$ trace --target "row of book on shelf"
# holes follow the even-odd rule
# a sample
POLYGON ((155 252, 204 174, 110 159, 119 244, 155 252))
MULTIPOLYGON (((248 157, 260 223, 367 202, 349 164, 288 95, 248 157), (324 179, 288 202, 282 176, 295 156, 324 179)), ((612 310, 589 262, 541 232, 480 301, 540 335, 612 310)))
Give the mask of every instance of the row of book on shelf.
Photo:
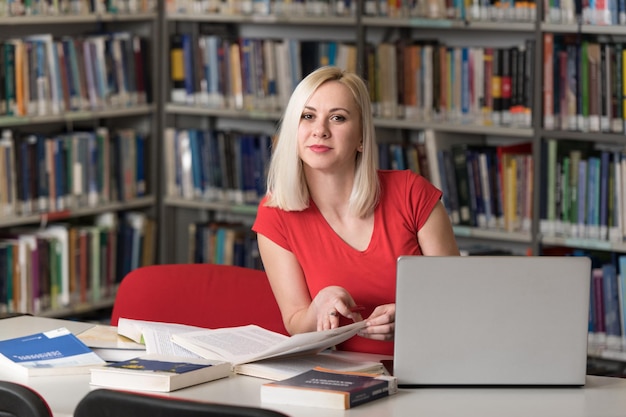
POLYGON ((167 13, 219 14, 223 15, 266 16, 281 16, 300 17, 304 16, 317 17, 342 16, 356 16, 357 0, 300 0, 296 1, 286 0, 210 0, 206 1, 188 0, 167 0, 166 5, 167 13))
POLYGON ((154 263, 156 250, 155 243, 156 223, 143 212, 125 212, 119 214, 107 213, 96 216, 91 222, 80 222, 54 223, 48 226, 34 227, 27 226, 5 229, 0 236, 0 312, 15 312, 37 314, 60 309, 90 304, 113 297, 122 278, 133 269, 154 263))
POLYGON ((352 71, 356 71, 356 46, 352 44, 332 41, 310 41, 291 39, 234 38, 230 36, 218 33, 214 26, 201 26, 199 34, 180 33, 172 35, 170 39, 170 62, 172 86, 171 99, 174 103, 222 108, 274 111, 284 107, 295 87, 305 74, 322 65, 335 65, 352 71))
POLYGON ((531 227, 533 202, 532 193, 533 188, 534 166, 532 155, 532 146, 530 142, 494 145, 486 144, 481 137, 466 138, 452 135, 438 134, 436 139, 433 132, 427 130, 424 140, 430 171, 431 182, 443 191, 443 201, 453 225, 460 225, 512 232, 530 232, 531 227))
POLYGON ((156 10, 156 1, 152 0, 64 0, 57 1, 30 0, 9 0, 0 2, 0 17, 35 16, 51 16, 100 14, 123 14, 143 12, 152 12, 156 10))
POLYGON ((72 111, 103 110, 109 108, 125 108, 149 102, 151 93, 149 81, 147 40, 129 32, 116 32, 81 36, 65 36, 57 38, 50 34, 33 35, 5 40, 0 43, 0 106, 0 115, 13 116, 33 116, 56 115, 72 111))
MULTIPOLYGON (((388 140, 382 134, 378 146, 378 160, 380 169, 409 169, 424 176, 443 192, 443 201, 453 224, 514 232, 530 233, 533 215, 535 163, 531 141, 491 143, 479 136, 465 136, 433 131, 428 129, 403 142, 388 140)), ((583 141, 547 139, 542 142, 542 150, 539 215, 541 232, 544 236, 589 239, 604 241, 622 242, 626 236, 626 154, 621 147, 583 141)), ((182 198, 255 205, 265 193, 266 172, 271 151, 271 138, 267 135, 214 130, 177 130, 169 128, 166 135, 166 173, 168 195, 182 198)))
POLYGON ((548 139, 542 142, 542 178, 540 184, 541 203, 540 208, 540 231, 545 236, 556 236, 618 242, 623 242, 626 234, 626 151, 622 145, 605 145, 591 142, 548 139))
MULTIPOLYGON (((473 21, 522 22, 536 22, 538 3, 534 0, 509 0, 494 2, 475 0, 464 2, 457 2, 450 0, 364 0, 363 10, 364 16, 414 19, 418 18, 433 19, 449 19, 473 21)), ((263 16, 356 16, 356 0, 306 0, 298 1, 276 0, 239 0, 219 1, 169 0, 167 4, 167 11, 179 13, 212 13, 263 16)), ((581 23, 595 25, 622 25, 626 23, 626 4, 618 0, 609 0, 602 2, 583 2, 579 0, 543 0, 539 5, 543 11, 544 21, 548 23, 569 24, 581 23)))
MULTIPOLYGON (((424 145, 411 144, 398 148, 396 159, 405 158, 404 164, 408 164, 412 153, 413 165, 423 160, 427 161, 428 179, 443 191, 443 201, 453 224, 517 232, 530 232, 533 212, 534 165, 531 142, 490 144, 480 137, 463 137, 427 130, 418 138, 424 145)), ((539 208, 540 231, 543 236, 585 239, 601 241, 623 242, 626 236, 626 220, 624 216, 626 204, 626 152, 622 146, 583 141, 547 139, 542 142, 540 177, 539 208)))
MULTIPOLYGON (((402 118, 427 121, 449 121, 463 123, 530 127, 532 117, 534 42, 529 40, 520 45, 494 48, 448 46, 437 41, 399 41, 367 45, 367 60, 366 73, 375 116, 386 118, 402 118)), ((171 99, 174 103, 222 108, 274 111, 284 107, 290 95, 302 76, 321 66, 333 64, 349 71, 356 71, 356 45, 344 42, 279 39, 233 38, 219 34, 175 34, 170 38, 171 99)))
POLYGON ((543 108, 544 128, 551 130, 559 129, 581 131, 622 133, 626 131, 626 82, 624 82, 624 68, 626 68, 626 50, 623 42, 607 38, 558 35, 545 32, 543 36, 544 48, 544 73, 543 108))
MULTIPOLYGON (((410 0, 366 0, 362 11, 366 16, 402 18, 459 19, 477 21, 536 21, 536 6, 534 0, 509 0, 495 3, 491 2, 481 2, 477 0, 470 2, 454 2, 450 0, 424 0, 420 1, 410 0)), ((214 0, 201 2, 190 0, 170 0, 167 4, 167 12, 186 13, 212 13, 246 15, 263 16, 305 16, 318 17, 341 16, 355 16, 357 11, 357 0, 301 0, 297 1, 283 0, 234 0, 222 1, 214 0)))
POLYGON ((209 201, 225 201, 237 204, 256 204, 265 193, 265 179, 270 156, 272 138, 268 135, 219 130, 204 130, 167 128, 165 132, 166 177, 167 195, 209 201))
POLYGON ((606 351, 608 356, 613 352, 622 352, 621 359, 626 359, 626 355, 622 353, 626 351, 626 255, 618 253, 613 253, 558 247, 543 247, 541 255, 548 256, 586 256, 592 260, 592 265, 590 277, 590 288, 588 334, 589 351, 591 355, 606 351))
POLYGON ((617 0, 608 0, 600 2, 586 2, 579 0, 543 0, 543 11, 544 21, 548 23, 567 24, 578 24, 578 23, 604 26, 613 25, 621 25, 626 24, 626 5, 623 1, 617 0))
POLYGON ((262 266, 255 233, 251 230, 250 226, 241 223, 220 221, 209 221, 205 222, 191 222, 188 227, 189 247, 189 263, 204 263, 233 265, 262 270, 262 266))
POLYGON ((471 21, 526 22, 534 22, 536 18, 536 0, 508 0, 496 2, 488 2, 477 0, 458 2, 451 0, 424 0, 420 1, 408 0, 364 0, 364 11, 367 16, 373 16, 399 18, 457 19, 471 21))
POLYGON ((0 216, 21 215, 69 210, 85 207, 95 207, 99 205, 119 201, 127 201, 146 195, 148 189, 147 166, 146 162, 148 153, 146 135, 134 129, 122 129, 111 133, 107 127, 101 127, 94 131, 71 132, 48 136, 37 134, 14 134, 10 129, 5 129, 0 140, 0 216))
POLYGON ((376 115, 385 118, 402 118, 429 121, 447 121, 461 123, 530 127, 532 115, 533 68, 535 44, 531 39, 522 44, 509 47, 474 47, 450 46, 435 40, 408 41, 401 39, 395 42, 383 42, 377 45, 368 44, 369 62, 366 77, 369 81, 370 91, 376 115))

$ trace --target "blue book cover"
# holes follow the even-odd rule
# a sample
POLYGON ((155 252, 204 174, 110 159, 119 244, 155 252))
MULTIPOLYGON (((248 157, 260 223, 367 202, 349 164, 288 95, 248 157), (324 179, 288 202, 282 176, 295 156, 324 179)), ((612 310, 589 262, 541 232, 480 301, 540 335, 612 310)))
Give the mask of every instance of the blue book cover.
POLYGON ((189 386, 227 377, 231 374, 231 364, 223 361, 215 361, 193 358, 185 358, 167 355, 149 354, 125 361, 112 363, 91 370, 91 384, 101 386, 122 389, 163 392, 168 392, 189 386))
POLYGON ((105 365, 103 360, 66 328, 59 328, 54 330, 6 340, 0 342, 0 362, 28 376, 43 375, 56 375, 65 374, 88 373, 90 367, 105 365))
POLYGON ((147 180, 146 163, 145 165, 146 157, 146 136, 140 132, 136 132, 134 139, 136 143, 136 196, 139 197, 145 196, 147 192, 147 180))
POLYGON ((608 263, 602 266, 603 294, 605 325, 606 334, 608 338, 607 343, 613 346, 621 346, 621 340, 620 311, 618 288, 617 273, 615 265, 608 263))
POLYGON ((195 104, 195 87, 194 60, 194 56, 193 39, 190 34, 182 34, 183 63, 184 73, 184 81, 186 96, 186 103, 191 105, 195 104))
POLYGON ((200 152, 198 140, 198 131, 195 129, 190 129, 188 132, 191 157, 191 171, 193 183, 193 193, 194 197, 201 197, 203 194, 203 190, 201 174, 202 165, 200 157, 200 152))
POLYGON ((206 364, 200 364, 181 361, 182 362, 176 362, 150 359, 138 357, 136 358, 124 361, 107 364, 106 367, 111 368, 125 369, 150 372, 164 372, 176 374, 181 374, 194 371, 200 369, 211 366, 206 364))
POLYGON ((622 255, 618 257, 618 273, 617 277, 618 287, 619 310, 621 314, 620 319, 621 332, 622 340, 622 344, 623 346, 626 339, 626 255, 622 255))
POLYGON ((608 203, 609 197, 609 178, 610 156, 609 151, 601 151, 600 162, 600 168, 599 172, 600 174, 599 183, 600 187, 599 192, 599 211, 598 215, 599 219, 599 239, 604 240, 608 240, 608 221, 609 213, 608 215, 609 207, 608 203))

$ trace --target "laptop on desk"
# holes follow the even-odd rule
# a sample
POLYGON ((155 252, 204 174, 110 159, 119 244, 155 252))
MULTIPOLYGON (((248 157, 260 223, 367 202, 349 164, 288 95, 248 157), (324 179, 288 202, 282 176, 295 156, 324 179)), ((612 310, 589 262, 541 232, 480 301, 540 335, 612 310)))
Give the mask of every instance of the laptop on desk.
POLYGON ((447 257, 403 256, 397 261, 397 283, 394 373, 400 384, 408 386, 580 386, 585 384, 590 289, 591 261, 585 257, 529 257, 515 256, 447 257))

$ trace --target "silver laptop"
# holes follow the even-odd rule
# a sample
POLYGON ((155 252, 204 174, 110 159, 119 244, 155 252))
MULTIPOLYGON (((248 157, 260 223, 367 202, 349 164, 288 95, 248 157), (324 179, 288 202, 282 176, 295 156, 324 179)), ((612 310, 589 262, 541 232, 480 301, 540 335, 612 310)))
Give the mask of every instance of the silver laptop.
POLYGON ((397 284, 394 371, 400 384, 420 386, 446 385, 476 385, 497 386, 504 385, 579 386, 585 384, 591 267, 590 259, 585 257, 462 256, 452 257, 402 256, 397 261, 397 284))

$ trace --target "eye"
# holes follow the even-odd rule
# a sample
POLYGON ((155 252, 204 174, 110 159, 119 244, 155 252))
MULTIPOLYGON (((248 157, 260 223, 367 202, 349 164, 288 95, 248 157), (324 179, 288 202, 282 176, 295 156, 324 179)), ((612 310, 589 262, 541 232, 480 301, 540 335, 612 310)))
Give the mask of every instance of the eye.
POLYGON ((307 120, 311 120, 313 117, 313 115, 309 113, 303 113, 301 117, 301 119, 307 120))
POLYGON ((346 120, 346 118, 342 115, 333 115, 331 118, 332 121, 341 122, 346 120))

